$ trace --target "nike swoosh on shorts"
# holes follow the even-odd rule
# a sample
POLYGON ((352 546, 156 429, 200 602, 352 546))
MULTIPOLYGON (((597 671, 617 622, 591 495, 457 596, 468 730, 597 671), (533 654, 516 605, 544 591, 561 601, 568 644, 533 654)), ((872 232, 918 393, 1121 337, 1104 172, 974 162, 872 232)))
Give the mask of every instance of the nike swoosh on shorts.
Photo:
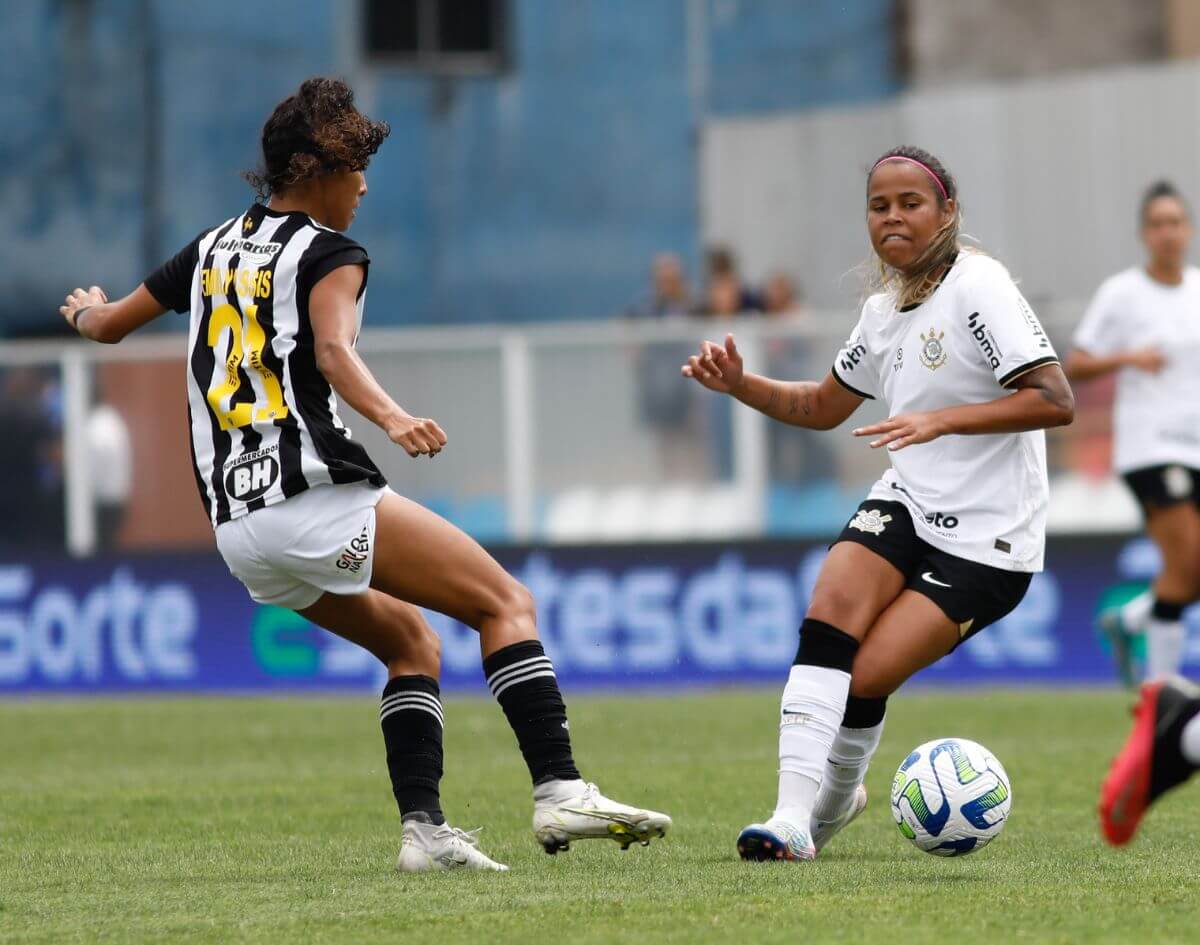
POLYGON ((946 588, 950 588, 953 586, 942 582, 933 577, 931 572, 928 571, 921 574, 921 578, 929 583, 946 588))

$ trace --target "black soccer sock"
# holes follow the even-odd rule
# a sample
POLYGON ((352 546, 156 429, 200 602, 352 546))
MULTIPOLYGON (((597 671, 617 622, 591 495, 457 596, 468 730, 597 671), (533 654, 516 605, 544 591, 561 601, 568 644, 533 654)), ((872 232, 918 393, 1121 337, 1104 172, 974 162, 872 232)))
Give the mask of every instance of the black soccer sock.
POLYGON ((580 775, 573 760, 566 712, 551 662, 546 656, 541 641, 527 640, 504 647, 484 659, 483 666, 489 687, 501 706, 515 734, 535 785, 556 779, 569 780, 579 779, 580 775))
POLYGON ((436 680, 424 675, 408 675, 391 678, 384 688, 381 704, 380 719, 387 755, 387 763, 394 794, 403 820, 411 816, 427 815, 431 822, 438 825, 446 823, 440 805, 439 784, 443 771, 443 712, 439 697, 439 686, 436 680))
POLYGON ((1187 780, 1199 767, 1185 756, 1182 750, 1181 736, 1188 723, 1200 713, 1200 699, 1190 697, 1190 693, 1169 683, 1160 691, 1156 713, 1149 797, 1152 801, 1165 792, 1187 780))
POLYGON ((865 729, 872 728, 882 723, 885 717, 888 697, 870 698, 859 697, 851 694, 848 698, 841 726, 850 729, 865 729))

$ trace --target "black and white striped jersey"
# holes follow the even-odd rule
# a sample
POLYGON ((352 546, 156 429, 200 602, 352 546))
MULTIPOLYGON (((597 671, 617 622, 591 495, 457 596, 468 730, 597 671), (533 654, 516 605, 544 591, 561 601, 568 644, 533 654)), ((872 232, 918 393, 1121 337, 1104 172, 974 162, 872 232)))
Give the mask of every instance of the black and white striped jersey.
POLYGON ((299 493, 316 484, 364 481, 382 487, 385 478, 339 418, 336 397, 317 367, 308 305, 311 289, 324 275, 343 265, 361 265, 365 276, 358 300, 358 323, 361 328, 369 256, 360 245, 299 212, 278 212, 256 203, 246 212, 204 232, 145 281, 146 287, 163 306, 190 314, 187 371, 188 410, 193 464, 200 494, 214 527, 299 493))

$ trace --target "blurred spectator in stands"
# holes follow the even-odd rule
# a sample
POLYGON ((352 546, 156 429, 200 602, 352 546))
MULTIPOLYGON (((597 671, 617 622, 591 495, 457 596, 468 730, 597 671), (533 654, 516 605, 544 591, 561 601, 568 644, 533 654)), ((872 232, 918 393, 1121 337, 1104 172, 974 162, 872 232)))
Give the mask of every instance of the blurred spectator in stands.
MULTIPOLYGON (((661 473, 668 478, 686 480, 695 478, 698 466, 703 462, 703 452, 697 447, 698 399, 693 384, 680 384, 680 367, 692 350, 690 340, 646 343, 636 353, 636 376, 640 418, 653 436, 658 448, 661 473)), ((648 296, 628 310, 629 317, 648 319, 684 319, 692 312, 692 298, 681 257, 665 251, 655 256, 651 269, 651 290, 648 296)))
POLYGON ((0 373, 0 442, 4 450, 4 461, 0 463, 0 548, 4 553, 19 555, 33 549, 61 549, 64 544, 64 528, 61 425, 56 407, 58 386, 51 371, 34 367, 14 367, 0 373))
POLYGON ((802 295, 789 275, 781 271, 776 271, 768 279, 763 295, 764 310, 768 315, 787 318, 802 317, 805 313, 802 295))
POLYGON ((128 428, 120 413, 110 404, 99 402, 89 413, 87 424, 89 467, 92 471, 91 483, 96 517, 97 549, 106 550, 116 547, 117 534, 123 521, 130 494, 132 481, 132 454, 128 428))
POLYGON ((686 316, 691 310, 691 297, 682 261, 675 253, 660 253, 654 258, 651 269, 652 289, 649 297, 631 307, 628 314, 634 317, 686 316))
MULTIPOLYGON (((814 431, 781 424, 769 424, 768 429, 769 465, 772 482, 777 485, 792 486, 811 484, 815 481, 836 476, 835 459, 827 438, 814 431)), ((782 334, 767 338, 766 350, 769 376, 794 380, 822 377, 829 365, 816 363, 813 351, 805 338, 782 334)), ((802 322, 806 315, 801 292, 787 272, 777 271, 768 278, 763 295, 767 319, 773 324, 783 326, 802 322)))
POLYGON ((732 250, 723 246, 713 246, 708 249, 706 259, 707 276, 705 294, 699 312, 706 315, 727 316, 764 310, 761 297, 745 285, 738 270, 736 258, 732 250))

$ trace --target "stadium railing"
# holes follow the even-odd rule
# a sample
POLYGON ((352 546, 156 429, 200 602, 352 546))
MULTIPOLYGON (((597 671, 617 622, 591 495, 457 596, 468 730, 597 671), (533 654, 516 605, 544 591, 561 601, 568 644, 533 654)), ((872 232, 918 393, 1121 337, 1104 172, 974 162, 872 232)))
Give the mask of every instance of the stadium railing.
MULTIPOLYGON (((359 348, 386 388, 411 413, 436 418, 450 436, 449 448, 434 461, 412 461, 372 426, 347 409, 345 419, 399 492, 421 501, 482 539, 493 542, 627 541, 699 537, 817 536, 834 533, 887 462, 843 429, 824 434, 786 428, 703 390, 679 376, 679 365, 703 337, 716 341, 732 330, 750 368, 782 376, 821 376, 851 327, 846 312, 811 311, 791 320, 748 315, 734 319, 616 320, 605 322, 367 330, 359 348)), ((42 371, 49 423, 61 419, 63 542, 70 553, 86 556, 106 540, 128 550, 211 546, 211 536, 195 495, 186 439, 183 335, 154 335, 108 347, 77 342, 13 342, 0 347, 0 374, 22 368, 42 371), (106 403, 125 424, 125 441, 97 443, 95 407, 106 403), (102 526, 106 507, 119 506, 119 527, 110 536, 102 526), (113 467, 128 465, 127 484, 113 467)), ((1108 472, 1108 391, 1100 386, 1081 396, 1077 423, 1048 437, 1053 490, 1050 528, 1058 532, 1122 531, 1137 527, 1137 511, 1108 472)), ((1048 331, 1061 352, 1082 308, 1077 304, 1037 305, 1048 331)), ((883 416, 880 404, 868 401, 856 416, 854 426, 883 416)))

